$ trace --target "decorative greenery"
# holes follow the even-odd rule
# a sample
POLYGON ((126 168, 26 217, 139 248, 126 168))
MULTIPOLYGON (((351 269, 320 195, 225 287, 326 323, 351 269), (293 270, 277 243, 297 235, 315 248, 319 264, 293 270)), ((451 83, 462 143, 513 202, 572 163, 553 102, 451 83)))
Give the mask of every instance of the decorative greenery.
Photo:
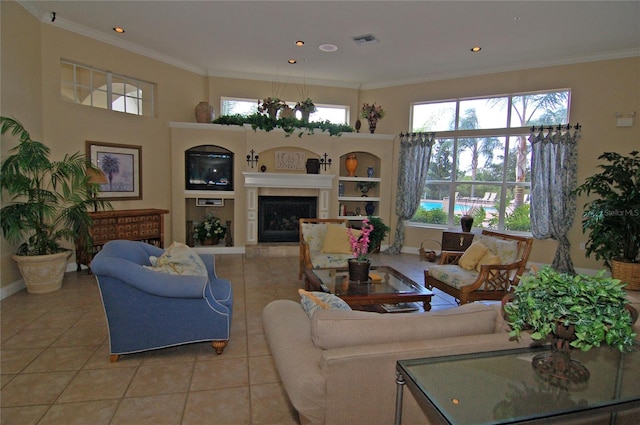
POLYGON ((369 218, 364 218, 362 221, 362 226, 360 235, 356 236, 351 228, 348 228, 347 231, 349 238, 351 250, 353 257, 358 261, 366 261, 369 251, 370 239, 370 235, 373 230, 373 226, 369 222, 369 218))
POLYGON ((276 97, 268 97, 263 100, 259 101, 258 111, 261 113, 267 114, 275 116, 279 110, 283 108, 287 104, 280 99, 276 97))
POLYGON ((247 124, 251 125, 254 131, 258 129, 268 132, 276 128, 282 128, 288 136, 299 130, 298 137, 302 137, 305 132, 308 134, 314 134, 315 130, 319 130, 322 132, 328 132, 330 136, 338 136, 343 132, 354 132, 353 128, 344 124, 334 124, 329 121, 319 122, 306 122, 295 117, 274 119, 268 116, 260 114, 244 115, 236 114, 234 115, 224 115, 220 116, 213 121, 213 124, 232 125, 236 125, 241 126, 247 124))
POLYGON ((317 109, 315 105, 311 99, 307 98, 304 100, 296 103, 295 107, 295 111, 296 110, 303 112, 306 112, 313 113, 317 111, 317 109))
POLYGON ((544 339, 555 330, 559 323, 575 326, 575 340, 570 343, 571 346, 586 351, 599 346, 603 342, 622 351, 629 351, 633 345, 636 335, 633 331, 631 313, 624 307, 627 303, 626 294, 619 280, 603 276, 604 271, 599 272, 596 276, 578 275, 571 275, 558 272, 546 266, 536 274, 522 277, 513 294, 513 300, 504 306, 506 318, 512 329, 510 336, 518 337, 522 331, 528 329, 532 331, 531 337, 536 340, 544 339))
POLYGON ((585 182, 576 189, 576 193, 589 195, 593 192, 600 198, 585 204, 582 223, 583 233, 590 231, 585 247, 587 257, 594 253, 597 260, 603 259, 609 268, 611 259, 617 259, 629 262, 638 262, 640 258, 640 155, 638 151, 632 151, 627 157, 617 153, 607 152, 601 155, 598 159, 605 159, 609 164, 602 164, 598 166, 602 171, 587 178, 585 182))
POLYGON ((380 248, 382 242, 390 230, 390 227, 386 225, 380 217, 372 216, 368 216, 368 221, 373 227, 373 229, 369 235, 370 242, 368 252, 370 253, 380 248))
POLYGON ((374 104, 363 103, 360 116, 368 120, 376 120, 380 119, 384 117, 385 113, 384 109, 380 106, 376 106, 374 102, 374 104))
POLYGON ((226 232, 226 227, 222 224, 221 220, 209 212, 203 221, 194 226, 194 230, 193 237, 198 240, 202 242, 206 239, 216 239, 220 240, 225 236, 226 232))
POLYGON ((0 210, 1 227, 4 237, 11 243, 20 244, 17 250, 17 255, 48 255, 63 251, 59 244, 60 239, 72 241, 82 238, 79 242, 83 244, 91 244, 90 236, 87 230, 92 221, 86 209, 95 205, 103 209, 111 206, 109 202, 98 199, 92 199, 91 194, 99 191, 99 185, 88 183, 87 170, 88 164, 84 155, 77 153, 67 155, 60 161, 49 160, 50 148, 41 142, 32 140, 29 133, 18 120, 2 116, 0 120, 0 133, 3 135, 8 132, 19 138, 19 144, 9 151, 10 155, 3 159, 0 169, 0 188, 6 191, 10 202, 0 210))
POLYGON ((366 193, 371 189, 376 187, 377 186, 377 182, 373 181, 357 181, 356 184, 357 189, 363 192, 363 197, 367 197, 366 193))

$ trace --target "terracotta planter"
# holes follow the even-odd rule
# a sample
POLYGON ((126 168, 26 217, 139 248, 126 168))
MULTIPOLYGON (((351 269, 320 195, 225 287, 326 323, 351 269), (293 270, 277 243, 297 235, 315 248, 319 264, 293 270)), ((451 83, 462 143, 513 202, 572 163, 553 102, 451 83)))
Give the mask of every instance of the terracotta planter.
POLYGON ((28 292, 32 294, 43 294, 58 291, 61 287, 68 260, 71 255, 71 251, 66 251, 60 253, 37 256, 23 256, 15 255, 12 257, 17 263, 25 283, 28 292))
POLYGON ((219 241, 219 239, 215 238, 208 238, 200 241, 203 246, 209 246, 218 245, 219 241))

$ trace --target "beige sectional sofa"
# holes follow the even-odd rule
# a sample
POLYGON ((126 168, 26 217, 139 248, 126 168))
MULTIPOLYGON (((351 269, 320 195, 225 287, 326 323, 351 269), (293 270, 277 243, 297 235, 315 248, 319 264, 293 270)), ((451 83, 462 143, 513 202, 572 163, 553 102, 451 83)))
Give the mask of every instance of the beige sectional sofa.
MULTIPOLYGON (((266 337, 285 389, 303 424, 393 424, 395 411, 395 368, 397 360, 524 347, 533 342, 526 337, 519 341, 509 340, 507 327, 502 318, 499 306, 487 306, 478 302, 443 311, 412 314, 383 314, 355 311, 333 310, 318 310, 309 318, 299 303, 287 300, 277 300, 266 306, 263 312, 263 321, 266 337)), ((404 393, 403 424, 436 423, 427 419, 408 390, 404 393)))

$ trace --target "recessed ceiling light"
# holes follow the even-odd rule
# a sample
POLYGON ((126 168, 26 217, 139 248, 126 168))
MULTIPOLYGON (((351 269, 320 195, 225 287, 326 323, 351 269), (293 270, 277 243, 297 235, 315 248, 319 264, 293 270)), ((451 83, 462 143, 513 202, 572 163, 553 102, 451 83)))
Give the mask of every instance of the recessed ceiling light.
POLYGON ((334 52, 338 50, 338 46, 337 46, 333 44, 325 43, 327 44, 321 44, 319 47, 318 46, 319 50, 326 52, 334 52))
POLYGON ((481 49, 481 47, 479 46, 475 46, 470 49, 471 52, 479 52, 481 49))
POLYGON ((290 64, 296 64, 297 62, 297 60, 293 59, 289 59, 288 62, 290 64))
POLYGON ((296 40, 294 44, 299 47, 304 46, 305 42, 301 40, 296 40))
POLYGON ((118 33, 123 33, 126 31, 121 27, 114 27, 113 30, 118 33))

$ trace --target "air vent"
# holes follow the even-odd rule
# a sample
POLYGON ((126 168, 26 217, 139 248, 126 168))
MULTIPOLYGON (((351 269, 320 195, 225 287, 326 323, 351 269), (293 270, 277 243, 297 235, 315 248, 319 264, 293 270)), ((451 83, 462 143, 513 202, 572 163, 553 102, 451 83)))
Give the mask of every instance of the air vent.
POLYGON ((366 35, 358 36, 351 38, 359 45, 366 45, 378 43, 380 41, 372 34, 368 34, 366 35))

